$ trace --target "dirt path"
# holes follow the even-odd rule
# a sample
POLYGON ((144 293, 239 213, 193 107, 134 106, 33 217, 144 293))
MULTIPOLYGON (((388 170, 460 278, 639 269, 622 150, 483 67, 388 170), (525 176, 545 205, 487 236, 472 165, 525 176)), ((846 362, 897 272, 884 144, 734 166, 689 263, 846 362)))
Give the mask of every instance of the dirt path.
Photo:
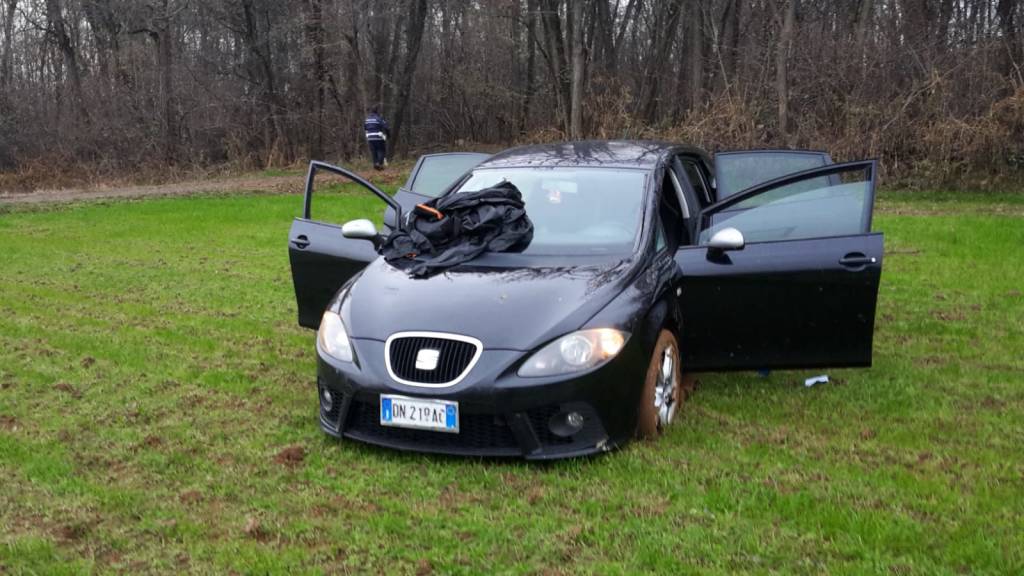
MULTIPOLYGON (((288 175, 272 176, 254 175, 193 180, 159 185, 132 185, 40 190, 24 193, 0 192, 0 205, 33 205, 107 199, 124 199, 181 196, 200 194, 263 193, 282 194, 291 193, 298 194, 303 192, 305 173, 296 173, 288 175)), ((990 203, 968 202, 963 204, 955 203, 920 201, 896 201, 880 199, 875 204, 875 214, 907 216, 930 216, 976 214, 987 215, 1024 216, 1024 204, 996 202, 990 203)), ((397 185, 405 181, 411 165, 391 166, 382 172, 363 173, 374 183, 397 185)), ((318 184, 336 178, 328 174, 318 175, 318 184)))
POLYGON ((25 193, 8 193, 0 194, 0 204, 26 204, 55 203, 102 199, 121 199, 187 195, 201 193, 234 193, 243 192, 300 193, 304 185, 304 174, 280 176, 249 176, 187 181, 160 185, 130 186, 120 186, 42 190, 25 193))
MULTIPOLYGON (((297 171, 293 174, 269 176, 255 174, 192 180, 158 185, 119 185, 56 189, 43 189, 30 192, 0 192, 0 205, 27 205, 51 203, 62 203, 106 199, 124 199, 181 196, 214 193, 247 193, 298 194, 303 193, 306 173, 297 171)), ((398 161, 379 172, 355 169, 361 175, 377 185, 399 185, 404 182, 412 167, 412 162, 398 161)), ((343 178, 326 173, 317 173, 317 186, 334 181, 345 182, 343 178)))

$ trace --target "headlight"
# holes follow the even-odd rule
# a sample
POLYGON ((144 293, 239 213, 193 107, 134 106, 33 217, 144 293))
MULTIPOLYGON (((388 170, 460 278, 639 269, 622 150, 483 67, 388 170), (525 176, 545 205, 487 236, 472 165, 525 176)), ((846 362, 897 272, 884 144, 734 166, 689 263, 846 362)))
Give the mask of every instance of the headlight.
POLYGON ((326 310, 322 317, 318 333, 318 342, 323 351, 339 361, 352 362, 352 348, 343 323, 339 315, 331 310, 326 310))
POLYGON ((628 333, 613 329, 601 328, 578 331, 562 337, 550 343, 531 356, 519 369, 518 375, 522 377, 532 377, 549 376, 574 372, 597 367, 617 355, 629 337, 628 333))

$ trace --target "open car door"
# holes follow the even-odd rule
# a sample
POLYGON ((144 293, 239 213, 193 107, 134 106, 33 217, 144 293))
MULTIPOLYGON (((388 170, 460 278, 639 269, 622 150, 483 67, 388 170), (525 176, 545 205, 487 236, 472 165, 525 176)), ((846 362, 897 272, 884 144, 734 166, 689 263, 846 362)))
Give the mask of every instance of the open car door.
POLYGON ((359 272, 371 261, 378 257, 373 243, 364 239, 347 238, 342 235, 342 224, 317 221, 311 216, 315 175, 321 170, 346 177, 367 189, 379 197, 400 216, 402 211, 397 202, 367 181, 350 171, 318 161, 312 161, 307 176, 302 216, 294 219, 289 235, 289 255, 298 310, 298 321, 301 326, 314 329, 319 327, 321 316, 331 299, 343 284, 359 272))
POLYGON ((875 160, 831 165, 788 175, 737 193, 704 209, 691 245, 678 249, 675 258, 680 270, 679 303, 682 316, 680 343, 684 365, 689 370, 720 370, 868 366, 871 362, 875 309, 882 264, 883 234, 870 232, 877 167, 875 160))
POLYGON ((744 150, 716 153, 714 157, 715 185, 716 201, 721 201, 738 192, 783 176, 832 164, 832 159, 826 152, 802 150, 744 150))
MULTIPOLYGON (((404 213, 408 214, 416 205, 440 196, 461 176, 489 157, 488 154, 469 152, 453 152, 423 155, 419 158, 404 186, 399 189, 394 198, 402 207, 404 213)), ((391 228, 395 223, 393 210, 388 209, 385 214, 384 222, 391 228)))

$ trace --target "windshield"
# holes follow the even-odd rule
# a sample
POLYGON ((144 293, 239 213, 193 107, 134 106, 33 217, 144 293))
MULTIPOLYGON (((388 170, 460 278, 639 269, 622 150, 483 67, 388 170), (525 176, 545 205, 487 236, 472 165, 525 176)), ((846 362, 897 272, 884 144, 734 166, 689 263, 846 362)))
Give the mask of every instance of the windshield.
POLYGON ((637 170, 596 168, 529 168, 478 169, 458 188, 457 193, 482 190, 507 180, 519 189, 523 197, 527 213, 534 226, 533 240, 523 254, 631 254, 640 227, 644 193, 645 172, 637 170))

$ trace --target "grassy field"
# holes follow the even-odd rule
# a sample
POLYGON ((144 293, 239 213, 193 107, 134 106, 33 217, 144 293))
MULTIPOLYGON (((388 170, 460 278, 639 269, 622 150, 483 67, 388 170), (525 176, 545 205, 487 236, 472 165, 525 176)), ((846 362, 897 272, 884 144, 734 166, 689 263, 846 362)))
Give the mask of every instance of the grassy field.
MULTIPOLYGON (((888 235, 872 370, 832 370, 833 383, 805 389, 802 372, 755 375, 708 375, 676 426, 659 442, 638 444, 602 457, 543 465, 401 454, 327 439, 316 425, 313 334, 297 327, 285 245, 290 218, 300 209, 300 196, 221 196, 87 204, 0 212, 0 573, 505 573, 695 573, 1020 574, 1024 561, 1024 197, 893 194, 882 199, 875 227, 888 235)), ((340 221, 376 210, 367 196, 339 193, 318 206, 340 221)))

